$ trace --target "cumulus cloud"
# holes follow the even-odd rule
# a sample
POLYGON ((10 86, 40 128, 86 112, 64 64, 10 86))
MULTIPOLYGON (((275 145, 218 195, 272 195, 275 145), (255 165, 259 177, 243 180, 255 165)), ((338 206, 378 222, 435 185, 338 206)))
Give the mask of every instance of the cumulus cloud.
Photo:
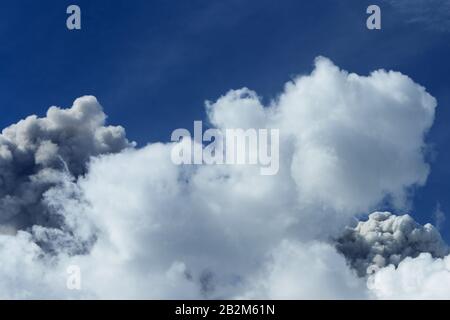
POLYGON ((450 299, 450 255, 444 258, 434 259, 430 253, 423 253, 414 259, 409 257, 402 261, 397 268, 392 265, 382 269, 370 277, 368 282, 368 286, 375 298, 384 299, 450 299))
POLYGON ((397 72, 379 70, 366 77, 343 71, 324 58, 318 58, 316 62, 316 67, 312 74, 288 83, 278 102, 280 113, 277 118, 284 132, 294 137, 295 148, 292 158, 291 170, 298 188, 300 200, 307 203, 317 203, 335 210, 352 214, 366 211, 377 204, 383 198, 388 196, 393 199, 393 204, 400 206, 405 204, 407 187, 414 185, 421 185, 425 183, 429 168, 423 159, 424 136, 434 120, 435 99, 407 77, 397 72))
POLYGON ((348 259, 351 266, 357 270, 359 275, 363 276, 367 274, 371 274, 388 265, 398 266, 401 261, 408 257, 414 258, 424 252, 430 253, 434 257, 444 257, 448 252, 448 247, 443 241, 437 229, 430 224, 422 226, 417 223, 408 215, 397 216, 387 212, 375 212, 370 215, 368 220, 363 222, 359 222, 355 228, 348 227, 344 233, 337 241, 337 248, 348 259))
MULTIPOLYGON (((423 88, 401 73, 381 70, 375 71, 368 76, 361 76, 341 70, 326 58, 320 57, 315 60, 315 69, 310 75, 300 76, 287 83, 278 98, 267 107, 262 105, 256 93, 248 89, 234 90, 229 92, 215 103, 208 105, 209 117, 213 125, 220 128, 247 127, 280 128, 281 144, 280 166, 286 175, 283 184, 287 185, 289 180, 296 191, 296 203, 303 213, 301 223, 326 227, 337 226, 347 218, 361 212, 368 212, 383 199, 388 199, 396 207, 407 207, 407 195, 410 187, 424 184, 429 172, 429 166, 424 160, 424 136, 433 123, 436 101, 423 88)), ((322 229, 318 233, 330 232, 322 229)))
POLYGON ((359 299, 368 298, 368 294, 365 289, 365 280, 355 277, 354 273, 347 267, 345 259, 339 255, 333 245, 322 242, 311 242, 301 243, 289 241, 283 241, 270 255, 265 267, 254 276, 250 278, 249 286, 239 298, 252 299, 359 299))
POLYGON ((430 168, 424 160, 425 134, 433 123, 436 101, 424 88, 398 72, 379 70, 365 77, 341 70, 326 58, 317 58, 312 74, 298 77, 287 83, 278 98, 265 106, 255 92, 245 88, 231 91, 206 106, 209 122, 215 128, 276 128, 280 130, 280 170, 276 176, 261 176, 256 166, 239 165, 177 166, 170 161, 172 143, 156 143, 137 149, 128 141, 122 127, 105 127, 105 117, 94 97, 79 98, 68 110, 51 108, 45 118, 31 117, 4 130, 0 150, 2 186, 0 190, 1 213, 0 256, 15 255, 11 260, 0 259, 0 286, 2 297, 188 298, 237 298, 241 297, 296 298, 343 298, 368 296, 365 280, 346 264, 346 259, 335 248, 333 242, 356 215, 370 211, 383 201, 400 208, 407 205, 410 189, 425 183, 430 168), (65 267, 73 264, 81 266, 83 291, 73 292, 65 289, 65 267))

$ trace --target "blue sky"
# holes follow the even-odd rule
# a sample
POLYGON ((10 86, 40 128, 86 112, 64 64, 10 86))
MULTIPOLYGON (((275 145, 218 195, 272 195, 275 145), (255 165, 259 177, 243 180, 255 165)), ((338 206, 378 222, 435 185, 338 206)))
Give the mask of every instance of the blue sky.
MULTIPOLYGON (((87 94, 95 95, 103 105, 111 123, 124 126, 129 137, 142 145, 151 141, 168 141, 173 129, 180 127, 191 128, 193 120, 204 119, 204 100, 213 100, 231 89, 245 86, 256 91, 268 102, 280 92, 284 83, 296 75, 310 72, 314 58, 319 55, 327 56, 342 68, 362 75, 379 68, 399 70, 424 86, 438 101, 436 120, 428 138, 432 149, 429 156, 432 170, 426 186, 415 191, 411 213, 420 222, 432 222, 432 215, 438 202, 444 212, 450 211, 448 192, 450 188, 450 130, 447 124, 449 119, 450 87, 450 30, 440 14, 446 14, 435 7, 425 15, 420 7, 415 10, 405 10, 400 1, 323 0, 313 1, 284 0, 280 1, 213 1, 209 0, 177 1, 122 0, 106 1, 17 0, 0 2, 0 62, 1 128, 31 114, 43 115, 50 105, 69 106, 75 98, 87 94), (82 31, 70 31, 65 28, 66 9, 69 4, 78 4, 82 11, 82 31), (366 9, 369 4, 378 4, 382 11, 382 31, 366 30, 366 9)), ((445 222, 441 231, 446 239, 450 240, 449 224, 445 222)), ((430 7, 442 2, 431 0, 430 7)))

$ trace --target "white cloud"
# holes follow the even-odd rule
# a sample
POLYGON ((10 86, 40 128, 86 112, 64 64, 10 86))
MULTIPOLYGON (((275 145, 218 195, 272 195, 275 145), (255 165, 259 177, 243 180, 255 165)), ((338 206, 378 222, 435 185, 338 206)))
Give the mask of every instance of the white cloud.
MULTIPOLYGON (((219 128, 248 127, 280 129, 280 172, 274 176, 261 176, 256 166, 175 166, 170 159, 171 144, 155 143, 140 149, 131 148, 120 127, 104 127, 105 116, 98 107, 85 109, 78 106, 88 99, 90 106, 95 105, 93 98, 82 98, 69 110, 50 109, 46 119, 33 118, 25 123, 51 123, 50 130, 57 130, 58 138, 36 146, 32 129, 27 129, 26 139, 18 138, 24 149, 32 147, 31 153, 42 168, 22 177, 21 181, 47 181, 32 197, 43 197, 39 204, 53 224, 29 223, 16 235, 1 235, 8 245, 0 246, 0 257, 10 254, 14 255, 13 261, 24 266, 19 274, 13 266, 0 258, 0 278, 8 279, 1 292, 6 297, 48 297, 55 296, 114 298, 222 298, 243 296, 348 298, 367 296, 361 281, 332 246, 331 238, 336 237, 356 214, 367 212, 386 199, 401 207, 406 204, 408 188, 425 183, 429 169, 424 160, 424 136, 432 124, 436 102, 424 89, 402 74, 380 70, 366 77, 341 71, 326 58, 318 58, 312 74, 297 78, 287 84, 277 100, 264 107, 257 94, 247 89, 231 91, 206 107, 210 122, 219 128), (48 165, 62 146, 81 154, 76 163, 85 175, 81 176, 72 170, 48 165), (66 290, 64 278, 65 266, 75 264, 81 266, 83 291, 79 293, 66 290), (68 127, 78 133, 77 126, 81 126, 80 132, 66 141, 65 132, 68 127), (15 286, 27 288, 28 292, 14 290, 15 286), (87 131, 89 139, 84 139, 83 130, 87 131), (87 169, 86 160, 92 156, 87 169)), ((9 144, 0 144, 0 161, 12 163, 9 144)), ((24 124, 20 123, 3 136, 18 137, 24 124)), ((0 202, 10 202, 9 190, 0 186, 0 202)), ((2 167, 1 174, 7 176, 9 167, 2 167)), ((8 213, 10 217, 19 217, 17 213, 8 213)))
POLYGON ((238 298, 253 299, 360 299, 367 298, 366 284, 364 279, 356 277, 354 271, 349 269, 343 256, 339 255, 332 245, 322 242, 312 242, 300 243, 284 241, 271 254, 270 258, 265 267, 256 276, 250 278, 250 288, 238 298))
POLYGON ((450 256, 440 259, 435 259, 428 253, 423 253, 415 258, 407 258, 401 262, 397 269, 392 265, 382 269, 369 278, 368 284, 374 297, 381 299, 450 299, 450 256))
POLYGON ((434 120, 435 99, 407 77, 397 72, 379 70, 366 77, 340 70, 325 58, 317 58, 316 67, 310 76, 301 77, 292 83, 288 83, 278 102, 279 109, 278 122, 286 135, 291 133, 295 147, 292 159, 291 169, 298 188, 300 201, 304 203, 316 203, 352 215, 358 212, 366 212, 386 196, 392 197, 397 205, 402 206, 405 202, 407 188, 413 185, 421 185, 425 183, 429 169, 423 158, 424 136, 434 120))

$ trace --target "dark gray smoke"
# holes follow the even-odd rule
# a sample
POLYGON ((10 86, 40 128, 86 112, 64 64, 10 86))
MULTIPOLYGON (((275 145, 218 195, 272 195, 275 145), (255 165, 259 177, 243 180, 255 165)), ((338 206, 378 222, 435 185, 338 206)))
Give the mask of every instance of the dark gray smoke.
POLYGON ((65 242, 70 242, 71 237, 70 230, 64 230, 66 226, 63 217, 55 212, 44 196, 51 188, 63 183, 68 179, 73 181, 86 172, 86 166, 90 157, 102 154, 115 153, 119 152, 125 148, 134 146, 125 138, 125 130, 119 126, 105 126, 106 117, 95 97, 86 96, 76 100, 70 109, 61 109, 57 107, 50 107, 45 118, 39 118, 34 115, 4 129, 0 135, 0 233, 14 233, 18 230, 29 230, 35 235, 37 243, 41 243, 51 251, 54 244, 64 247, 65 242), (47 227, 39 230, 39 226, 47 227))
POLYGON ((449 251, 447 246, 442 239, 437 229, 430 224, 421 225, 417 223, 408 215, 397 216, 387 212, 375 212, 370 215, 368 220, 363 222, 359 222, 355 228, 347 227, 344 233, 337 241, 336 247, 346 258, 348 262, 357 272, 360 277, 375 272, 380 268, 392 264, 396 266, 406 257, 416 257, 421 253, 426 252, 430 253, 433 257, 444 257, 449 251))

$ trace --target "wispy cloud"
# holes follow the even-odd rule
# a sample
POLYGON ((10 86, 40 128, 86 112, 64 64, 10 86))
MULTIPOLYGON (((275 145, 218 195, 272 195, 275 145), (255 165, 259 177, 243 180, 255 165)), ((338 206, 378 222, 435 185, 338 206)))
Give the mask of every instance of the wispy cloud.
POLYGON ((436 208, 433 214, 433 217, 435 225, 438 229, 441 229, 446 219, 445 213, 442 211, 440 203, 437 203, 436 208))
POLYGON ((416 23, 421 24, 430 29, 443 32, 450 32, 450 0, 384 0, 388 3, 404 17, 406 23, 416 23))

